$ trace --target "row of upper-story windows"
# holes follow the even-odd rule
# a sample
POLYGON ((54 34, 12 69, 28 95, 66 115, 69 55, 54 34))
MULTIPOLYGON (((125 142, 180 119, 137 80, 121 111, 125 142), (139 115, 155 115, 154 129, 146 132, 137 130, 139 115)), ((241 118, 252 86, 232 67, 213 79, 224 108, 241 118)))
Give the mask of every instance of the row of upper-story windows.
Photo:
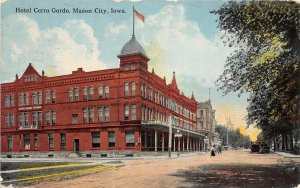
POLYGON ((56 103, 56 92, 54 91, 46 91, 46 96, 45 94, 46 101, 45 99, 46 104, 55 103, 56 103))
POLYGON ((141 96, 160 105, 165 107, 165 100, 166 100, 164 95, 160 92, 156 90, 153 88, 149 87, 142 83, 141 86, 141 96))
MULTIPOLYGON (((42 92, 33 92, 31 96, 32 100, 32 105, 41 105, 42 103, 42 92)), ((27 93, 23 93, 19 94, 19 106, 29 106, 29 94, 27 93)))
POLYGON ((144 121, 149 121, 147 120, 154 121, 168 122, 168 118, 166 114, 162 112, 160 112, 160 111, 153 108, 150 108, 146 106, 142 105, 141 110, 141 119, 144 121))
MULTIPOLYGON (((20 107, 27 106, 29 106, 30 104, 30 97, 31 99, 31 105, 40 105, 42 104, 42 92, 40 91, 38 92, 34 92, 31 94, 31 98, 30 95, 27 93, 20 93, 18 96, 18 102, 20 107)), ((56 92, 54 91, 46 91, 46 96, 45 94, 46 101, 45 99, 46 104, 55 103, 56 101, 56 92)), ((5 107, 13 107, 14 105, 14 95, 9 95, 5 96, 5 107)))
POLYGON ((142 82, 141 87, 141 96, 150 100, 151 101, 152 101, 171 110, 180 114, 195 121, 196 119, 196 118, 195 114, 184 108, 171 99, 167 98, 160 92, 154 89, 155 88, 148 87, 144 84, 142 82))
MULTIPOLYGON (((96 109, 98 114, 97 122, 109 122, 110 120, 110 107, 108 106, 101 106, 96 109)), ((96 122, 94 116, 95 118, 95 112, 96 112, 94 107, 87 107, 83 108, 83 123, 92 123, 96 122)), ((78 124, 78 114, 72 114, 72 124, 78 124)))
POLYGON ((124 96, 135 96, 136 94, 136 84, 135 82, 131 82, 131 83, 126 82, 125 84, 124 82, 124 96))
POLYGON ((124 66, 124 70, 127 71, 130 69, 131 70, 135 70, 136 68, 136 64, 129 64, 131 65, 126 65, 124 66))
MULTIPOLYGON (((89 100, 93 100, 95 99, 95 95, 94 88, 93 86, 87 87, 85 86, 82 91, 83 100, 85 101, 89 100)), ((99 85, 97 89, 98 93, 98 99, 102 99, 111 97, 110 96, 110 92, 109 87, 108 85, 99 85)), ((80 92, 79 88, 70 88, 68 91, 68 101, 71 102, 75 101, 79 101, 80 92)))
POLYGON ((124 106, 124 120, 136 120, 137 118, 137 109, 136 104, 130 104, 132 105, 126 104, 124 106))
MULTIPOLYGON (((32 113, 31 111, 31 115, 32 119, 31 117, 32 120, 31 125, 35 126, 40 125, 42 125, 43 122, 42 111, 33 111, 32 113)), ((25 127, 25 128, 30 126, 29 123, 29 115, 30 113, 28 112, 20 112, 19 115, 19 127, 25 127)))

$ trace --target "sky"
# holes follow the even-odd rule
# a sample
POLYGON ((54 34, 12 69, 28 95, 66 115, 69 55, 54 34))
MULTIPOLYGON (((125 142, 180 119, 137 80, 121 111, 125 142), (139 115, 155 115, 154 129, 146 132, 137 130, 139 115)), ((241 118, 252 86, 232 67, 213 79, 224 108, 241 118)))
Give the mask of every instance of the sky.
POLYGON ((80 67, 87 71, 119 67, 119 60, 117 56, 126 42, 132 37, 132 5, 139 12, 145 16, 145 23, 135 19, 135 36, 144 48, 149 58, 149 72, 153 67, 157 75, 166 77, 167 83, 171 81, 173 71, 175 71, 178 87, 186 96, 190 96, 193 92, 197 101, 205 101, 210 99, 215 110, 218 124, 226 124, 226 119, 230 117, 236 128, 241 128, 244 134, 249 134, 254 141, 259 131, 252 126, 248 129, 245 121, 247 101, 247 94, 240 97, 235 93, 223 96, 222 92, 217 90, 215 82, 224 69, 226 58, 234 50, 225 46, 221 40, 222 32, 217 28, 216 16, 209 12, 218 9, 225 1, 167 0, 97 0, 47 0, 41 1, 25 0, 1 0, 1 47, 2 51, 1 62, 1 83, 14 81, 15 74, 22 75, 30 62, 40 74, 44 70, 48 76, 68 74, 80 67), (92 10, 92 13, 73 13, 75 8, 87 10, 92 10), (16 10, 31 9, 31 13, 26 13, 16 10), (56 12, 61 9, 71 11, 68 13, 56 12), (111 10, 124 10, 119 13, 112 13, 111 10), (103 14, 104 9, 110 13, 103 14), (102 11, 95 12, 95 8, 102 11), (37 9, 41 12, 33 12, 37 9))

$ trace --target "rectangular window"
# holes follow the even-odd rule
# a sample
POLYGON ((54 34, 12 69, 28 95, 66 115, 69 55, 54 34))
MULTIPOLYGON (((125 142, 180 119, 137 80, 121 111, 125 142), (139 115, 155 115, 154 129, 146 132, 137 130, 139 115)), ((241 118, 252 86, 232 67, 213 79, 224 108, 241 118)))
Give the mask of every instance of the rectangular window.
POLYGON ((28 118, 28 114, 29 116, 28 112, 24 112, 25 126, 26 127, 30 126, 29 125, 28 118))
POLYGON ((136 105, 131 105, 131 120, 136 120, 136 105))
POLYGON ((104 121, 103 116, 103 107, 99 107, 98 110, 98 122, 103 122, 104 121))
POLYGON ((105 97, 108 98, 109 98, 109 86, 105 86, 105 97))
POLYGON ((29 150, 30 148, 30 134, 24 134, 23 139, 24 137, 24 148, 25 150, 29 150))
POLYGON ((11 150, 13 149, 13 136, 12 135, 8 135, 8 149, 11 150))
POLYGON ((69 89, 68 92, 68 101, 71 102, 73 101, 73 89, 69 89))
POLYGON ((94 122, 94 108, 89 108, 89 122, 92 123, 94 122))
POLYGON ((20 112, 22 113, 19 113, 19 127, 23 127, 24 125, 24 112, 20 112))
POLYGON ((88 121, 88 108, 84 108, 83 113, 83 123, 87 123, 88 121))
POLYGON ((56 103, 56 92, 54 90, 52 93, 52 103, 56 103))
POLYGON ((83 92, 83 99, 85 102, 88 98, 87 97, 87 87, 84 87, 83 92))
POLYGON ((48 90, 46 93, 46 104, 49 104, 51 102, 50 97, 50 92, 48 90))
MULTIPOLYGON (((33 126, 37 126, 38 118, 37 112, 32 112, 32 116, 33 126)), ((47 120, 47 117, 46 118, 47 120)))
POLYGON ((105 107, 105 121, 108 122, 110 121, 110 111, 109 107, 105 107))
POLYGON ((77 88, 75 88, 74 93, 75 101, 79 101, 79 89, 77 88))
MULTIPOLYGON (((42 92, 40 92, 38 93, 38 104, 42 104, 42 92)), ((28 104, 25 104, 28 105, 28 104)), ((28 98, 28 97, 27 97, 28 98)), ((26 103, 27 103, 27 102, 26 103)))
POLYGON ((136 69, 136 65, 135 64, 131 64, 131 70, 135 70, 136 69))
POLYGON ((46 125, 50 125, 50 111, 47 111, 46 114, 46 125))
MULTIPOLYGON (((35 92, 32 94, 32 103, 33 103, 33 105, 36 105, 38 103, 38 99, 37 99, 37 93, 35 92)), ((22 98, 24 98, 22 97, 22 98)), ((24 99, 23 100, 24 100, 24 99)))
POLYGON ((100 147, 100 132, 92 132, 92 145, 93 149, 95 147, 100 147))
POLYGON ((38 134, 34 134, 34 149, 38 149, 38 134))
POLYGON ((60 133, 60 148, 62 149, 66 149, 66 133, 60 133))
POLYGON ((10 98, 10 106, 14 106, 14 95, 11 95, 10 98))
POLYGON ((129 83, 125 83, 124 86, 124 96, 129 96, 129 83))
POLYGON ((131 95, 134 96, 136 95, 136 86, 135 82, 132 82, 131 87, 131 95))
POLYGON ((101 84, 98 88, 98 98, 101 99, 103 98, 103 87, 101 84))
POLYGON ((89 90, 89 100, 94 100, 94 91, 93 87, 90 87, 89 90))
POLYGON ((28 106, 29 104, 29 97, 27 93, 24 95, 25 105, 28 106))
POLYGON ((129 120, 129 105, 125 105, 124 108, 124 120, 129 120))
POLYGON ((52 125, 56 125, 56 112, 54 111, 52 111, 52 125))
POLYGON ((42 116, 42 112, 38 112, 38 125, 42 125, 43 122, 41 121, 43 121, 42 116))
POLYGON ((8 127, 9 125, 9 121, 10 117, 9 119, 9 114, 5 114, 5 126, 8 127))
POLYGON ((10 107, 10 96, 5 96, 5 107, 10 107))
POLYGON ((14 113, 11 113, 10 116, 10 126, 14 127, 14 113))
POLYGON ((134 140, 134 131, 127 131, 125 132, 126 138, 126 147, 134 147, 134 143, 135 145, 134 140))
POLYGON ((108 131, 108 137, 109 147, 115 147, 115 143, 116 145, 115 141, 116 137, 115 136, 115 131, 108 131))
POLYGON ((48 147, 49 149, 53 149, 54 147, 54 133, 49 133, 48 136, 48 147))
POLYGON ((72 124, 78 124, 78 114, 72 114, 72 124))

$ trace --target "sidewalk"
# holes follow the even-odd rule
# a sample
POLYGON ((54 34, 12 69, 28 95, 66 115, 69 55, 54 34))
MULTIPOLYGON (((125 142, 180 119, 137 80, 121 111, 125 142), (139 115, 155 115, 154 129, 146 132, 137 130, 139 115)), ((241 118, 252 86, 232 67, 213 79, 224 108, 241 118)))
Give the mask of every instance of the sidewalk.
POLYGON ((275 154, 277 154, 286 158, 300 158, 300 155, 290 154, 292 153, 280 152, 275 152, 275 154))

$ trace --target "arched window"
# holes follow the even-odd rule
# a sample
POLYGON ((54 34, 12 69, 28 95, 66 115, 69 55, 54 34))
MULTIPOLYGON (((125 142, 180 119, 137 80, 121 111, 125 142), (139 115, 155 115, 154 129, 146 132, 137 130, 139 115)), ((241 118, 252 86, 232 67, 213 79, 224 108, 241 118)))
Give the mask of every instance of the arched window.
POLYGON ((103 87, 101 84, 98 88, 98 98, 101 99, 103 98, 103 87))

